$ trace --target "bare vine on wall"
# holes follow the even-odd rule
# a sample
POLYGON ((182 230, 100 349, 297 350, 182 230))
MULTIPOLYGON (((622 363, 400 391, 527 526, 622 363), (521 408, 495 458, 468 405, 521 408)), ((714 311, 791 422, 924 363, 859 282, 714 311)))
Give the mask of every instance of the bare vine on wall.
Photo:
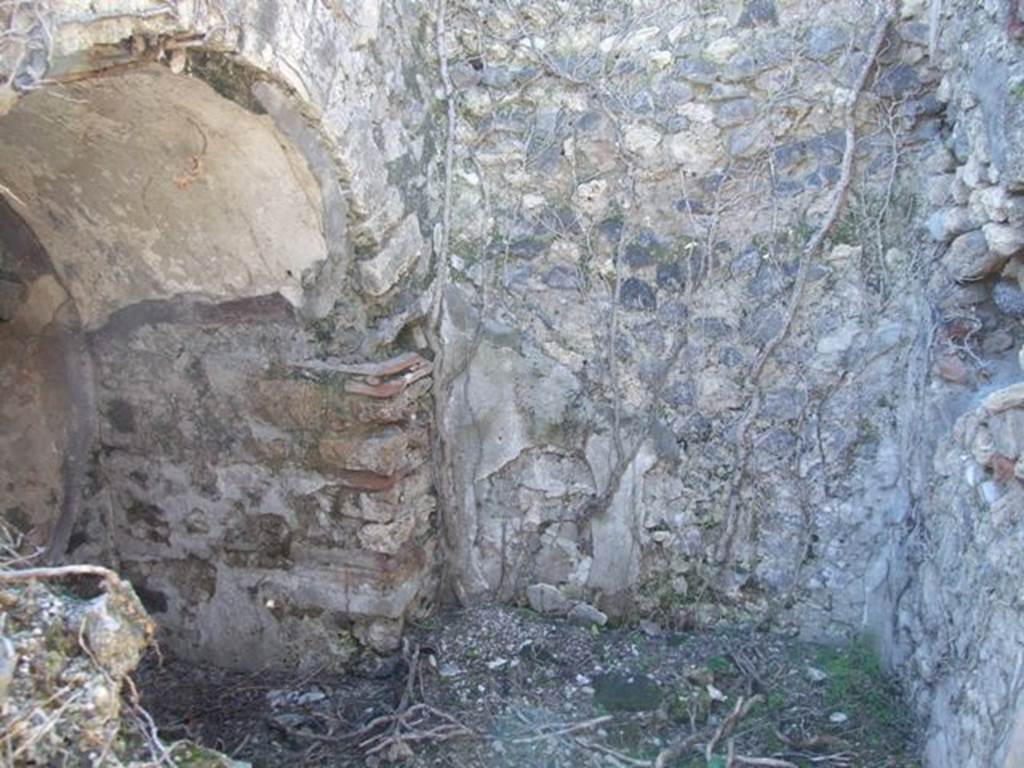
POLYGON ((446 357, 441 328, 445 293, 450 281, 450 249, 453 177, 457 121, 454 86, 450 76, 446 26, 447 0, 437 0, 435 11, 435 47, 444 99, 445 128, 443 164, 443 185, 441 221, 434 238, 435 262, 436 266, 425 326, 427 341, 434 354, 435 388, 433 399, 434 407, 434 423, 432 437, 434 460, 432 465, 440 515, 439 528, 446 537, 449 550, 454 546, 451 538, 461 502, 457 493, 454 471, 455 452, 447 433, 448 407, 451 385, 454 378, 450 370, 451 362, 446 357))
POLYGON ((800 253, 796 278, 783 317, 781 326, 760 351, 747 377, 752 390, 749 403, 741 418, 736 431, 736 454, 734 475, 728 491, 725 523, 716 550, 716 559, 720 565, 730 560, 737 533, 749 512, 740 502, 740 494, 752 448, 748 433, 762 406, 764 394, 758 385, 766 365, 780 345, 787 337, 802 303, 810 267, 837 221, 851 186, 857 143, 856 112, 858 103, 884 42, 886 33, 896 14, 894 3, 886 0, 867 47, 865 61, 847 98, 843 114, 845 141, 840 177, 833 191, 828 209, 822 221, 800 253))
POLYGON ((55 29, 54 14, 47 0, 4 0, 0 5, 0 85, 0 116, 8 111, 19 94, 33 90, 39 86, 49 68, 50 54, 55 29))
MULTIPOLYGON (((871 77, 883 74, 894 3, 878 0, 879 23, 862 34, 847 26, 843 62, 858 62, 850 76, 839 66, 828 74, 840 105, 833 116, 801 84, 822 66, 804 47, 809 26, 784 37, 769 77, 757 80, 754 122, 765 131, 753 151, 735 153, 713 170, 667 170, 631 143, 638 127, 655 125, 663 139, 674 130, 630 100, 659 90, 658 83, 676 80, 671 69, 653 77, 630 41, 653 31, 701 23, 709 8, 671 4, 571 4, 550 0, 526 5, 506 0, 487 9, 448 3, 449 72, 456 72, 455 101, 461 123, 455 148, 456 214, 478 184, 498 180, 488 232, 505 245, 506 263, 488 245, 477 264, 508 280, 508 242, 525 232, 554 247, 548 257, 575 270, 579 302, 590 307, 589 337, 573 336, 576 327, 552 322, 544 297, 495 284, 489 314, 532 325, 539 347, 556 359, 586 356, 585 394, 601 415, 588 425, 610 441, 608 483, 586 498, 569 501, 563 514, 574 516, 585 555, 591 519, 608 514, 631 466, 662 425, 673 431, 686 461, 679 516, 700 530, 703 553, 697 556, 693 599, 720 586, 708 580, 726 564, 758 565, 757 517, 770 506, 785 503, 771 487, 751 482, 752 452, 760 437, 765 392, 779 385, 776 369, 793 362, 786 340, 804 330, 799 316, 806 308, 810 273, 823 267, 821 252, 851 236, 835 234, 841 224, 862 247, 861 290, 879 316, 899 299, 908 274, 890 274, 885 228, 901 213, 891 209, 896 175, 904 157, 901 102, 872 93, 871 77), (683 271, 679 286, 658 294, 658 312, 635 313, 621 303, 625 282, 637 274, 622 253, 651 230, 671 232, 663 241, 683 271), (720 320, 722 302, 743 301, 745 289, 733 267, 747 252, 729 261, 732 246, 748 237, 768 286, 757 289, 779 296, 777 312, 765 302, 741 305, 738 316, 725 319, 741 355, 749 355, 748 374, 736 376, 715 359, 720 347, 705 322, 720 320), (821 192, 780 190, 798 176, 777 164, 812 141, 825 142, 838 167, 821 192), (704 411, 702 370, 718 365, 715 375, 737 390, 704 411), (574 190, 599 188, 608 204, 593 214, 577 206, 574 190), (549 29, 553 18, 588 35, 593 44, 574 46, 549 29), (710 470, 712 482, 695 499, 687 497, 685 486, 710 470), (660 209, 674 175, 679 203, 671 213, 660 209), (779 321, 765 337, 748 335, 770 314, 779 321), (864 163, 862 180, 858 159, 886 154, 888 166, 864 163), (682 314, 661 313, 663 297, 684 307, 682 314), (574 124, 583 113, 600 121, 598 129, 574 124), (710 413, 713 419, 706 437, 694 426, 710 413), (820 222, 811 227, 800 222, 803 213, 820 222), (675 399, 687 389, 694 399, 675 399), (461 176, 474 177, 463 190, 461 176), (599 163, 588 152, 604 152, 599 163)), ((873 349, 862 349, 870 329, 857 325, 857 344, 837 372, 822 371, 796 385, 806 399, 801 415, 786 429, 798 443, 775 472, 793 471, 790 480, 804 488, 824 477, 826 498, 836 459, 813 433, 835 394, 847 391, 874 362, 873 349)), ((520 548, 502 568, 502 585, 532 545, 529 526, 514 515, 499 515, 503 550, 520 548)), ((634 547, 643 575, 670 547, 634 547)), ((819 520, 805 503, 800 535, 806 551, 819 520)), ((681 114, 718 107, 685 97, 676 107, 681 114)), ((452 279, 480 288, 480 281, 459 269, 452 279)), ((480 505, 475 489, 460 501, 480 505)), ((643 530, 633 532, 637 543, 648 541, 643 530)), ((476 242, 459 232, 460 247, 476 242)), ((643 512, 634 525, 651 527, 643 512)), ((474 520, 486 511, 464 510, 474 520)))

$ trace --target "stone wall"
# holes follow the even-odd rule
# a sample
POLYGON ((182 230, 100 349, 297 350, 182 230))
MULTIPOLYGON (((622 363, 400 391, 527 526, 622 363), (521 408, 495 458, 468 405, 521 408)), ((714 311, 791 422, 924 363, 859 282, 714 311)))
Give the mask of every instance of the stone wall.
MULTIPOLYGON (((929 766, 1016 766, 1024 737, 1015 543, 1020 540, 1024 193, 1021 30, 1002 1, 741 0, 489 3, 449 0, 443 20, 421 2, 124 4, 99 17, 78 0, 62 4, 47 74, 65 97, 118 91, 130 103, 132 78, 151 77, 210 106, 210 125, 254 124, 277 145, 232 155, 222 134, 201 154, 172 142, 143 160, 180 185, 147 221, 102 167, 45 168, 47 152, 23 156, 7 147, 5 191, 15 194, 51 265, 0 273, 0 345, 20 350, 53 315, 25 308, 68 306, 65 335, 0 357, 0 374, 19 394, 21 409, 6 407, 2 456, 32 455, 0 488, 6 513, 77 559, 109 559, 131 578, 179 651, 244 667, 347 654, 352 638, 393 649, 405 619, 427 611, 445 579, 461 600, 582 600, 622 617, 653 616, 679 627, 747 619, 816 639, 845 640, 866 632, 903 676, 927 731, 929 766), (115 247, 73 250, 75 229, 105 233, 123 212, 137 236, 115 247), (180 227, 225 213, 208 254, 180 227), (877 58, 871 46, 878 18, 893 9, 877 58), (264 175, 245 172, 246 158, 267 156, 264 175), (52 507, 61 507, 66 541, 54 536, 52 507), (194 188, 203 195, 183 209, 174 194, 194 188), (85 389, 61 390, 73 368, 85 389)), ((0 88, 0 132, 35 110, 57 131, 63 106, 41 91, 15 102, 0 88)), ((25 89, 43 77, 29 55, 10 82, 25 89)), ((153 127, 119 103, 121 133, 153 127)))
POLYGON ((329 364, 317 359, 317 346, 281 298, 273 297, 212 306, 179 302, 138 305, 124 310, 90 339, 97 368, 100 433, 84 515, 71 545, 73 556, 105 543, 120 572, 131 579, 150 612, 167 625, 171 644, 178 652, 208 658, 231 667, 308 665, 352 653, 355 637, 383 650, 396 647, 406 615, 421 616, 433 606, 437 568, 429 455, 429 363, 413 353, 384 366, 329 364))
POLYGON ((825 216, 840 177, 845 145, 843 107, 863 66, 873 27, 862 3, 610 4, 601 13, 578 3, 540 2, 508 7, 458 2, 449 26, 458 117, 452 256, 455 279, 447 306, 445 343, 459 373, 447 393, 447 437, 456 447, 455 566, 462 594, 518 599, 533 582, 549 583, 619 613, 656 611, 683 624, 741 617, 771 618, 813 637, 842 638, 862 631, 885 583, 886 544, 902 526, 908 502, 898 468, 901 446, 897 426, 902 372, 919 351, 918 325, 924 256, 906 222, 915 215, 914 165, 939 134, 941 106, 930 93, 938 77, 926 60, 927 32, 922 8, 908 5, 893 23, 880 60, 858 102, 854 178, 845 209, 824 248, 801 267, 801 252, 825 216), (758 357, 786 327, 785 337, 765 362, 758 357), (807 284, 797 299, 793 290, 802 271, 807 284), (797 300, 791 326, 786 311, 797 300))
MULTIPOLYGON (((3 103, 4 191, 36 237, 71 315, 70 337, 94 370, 71 371, 20 352, 26 346, 47 350, 17 318, 3 325, 3 375, 26 394, 4 402, 3 454, 31 457, 4 464, 4 514, 60 558, 110 563, 130 577, 176 652, 237 667, 310 665, 351 653, 357 640, 382 650, 396 647, 405 620, 430 610, 438 589, 439 564, 430 447, 432 369, 420 324, 427 302, 434 203, 427 182, 434 172, 433 79, 421 63, 433 53, 427 21, 416 3, 213 3, 111 3, 98 14, 88 2, 56 7, 51 37, 39 37, 29 15, 26 37, 43 57, 24 56, 11 83, 28 93, 3 103), (88 385, 88 408, 78 408, 63 383, 88 385), (61 456, 75 455, 69 487, 61 456), (31 430, 19 429, 47 409, 31 430), (31 89, 45 73, 48 88, 31 89)), ((14 267, 3 289, 19 300, 36 275, 14 267)), ((11 226, 4 226, 5 245, 22 252, 11 226)))
POLYGON ((1016 766, 1024 762, 1024 668, 1019 651, 1024 638, 1018 565, 1024 503, 1024 404, 1020 352, 1023 336, 1024 170, 1019 157, 1024 135, 1024 61, 1020 39, 1005 3, 952 2, 933 17, 934 42, 943 77, 936 94, 945 104, 944 150, 935 154, 922 188, 931 212, 926 225, 942 259, 930 280, 930 295, 935 298, 933 364, 922 433, 928 462, 921 472, 927 477, 899 568, 905 572, 906 587, 898 606, 894 650, 927 728, 926 762, 930 766, 1016 766))
POLYGON ((25 536, 28 548, 44 548, 52 538, 65 496, 64 480, 70 468, 66 459, 72 438, 73 388, 74 374, 83 355, 75 341, 77 318, 69 309, 68 294, 57 279, 44 250, 15 212, 4 204, 0 210, 4 238, 0 244, 0 384, 4 393, 0 407, 0 422, 4 426, 0 447, 0 465, 4 468, 0 490, 0 513, 25 536))

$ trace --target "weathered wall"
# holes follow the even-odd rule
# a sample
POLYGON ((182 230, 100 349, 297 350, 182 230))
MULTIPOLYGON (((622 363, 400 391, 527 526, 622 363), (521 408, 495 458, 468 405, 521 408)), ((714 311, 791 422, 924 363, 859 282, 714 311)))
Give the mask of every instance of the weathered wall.
MULTIPOLYGON (((591 3, 550 0, 500 4, 449 0, 438 42, 431 8, 412 2, 311 3, 256 2, 156 5, 95 19, 85 1, 67 4, 51 61, 54 78, 74 79, 100 61, 117 68, 146 58, 199 77, 246 109, 306 166, 301 178, 322 239, 300 249, 289 234, 259 262, 275 277, 232 288, 181 286, 157 268, 157 283, 88 309, 98 297, 79 289, 96 373, 96 451, 71 542, 72 556, 117 558, 184 651, 242 665, 344 651, 351 634, 393 648, 404 618, 427 608, 439 582, 441 521, 451 585, 462 600, 520 600, 538 583, 620 614, 654 614, 679 626, 747 618, 827 640, 869 633, 904 677, 927 730, 929 766, 1016 766, 1024 734, 1015 544, 1020 540, 1022 421, 1019 391, 1024 237, 1020 36, 1003 2, 745 0, 591 3), (359 367, 426 347, 434 288, 442 287, 438 368, 404 357, 391 368, 359 367), (885 8, 894 10, 874 62, 873 24, 885 8), (830 230, 820 249, 805 250, 825 222, 830 230), (843 111, 854 100, 852 145, 843 111), (445 121, 456 128, 445 159, 445 121), (845 188, 837 220, 828 211, 845 188)), ((60 471, 41 458, 37 483, 6 486, 36 521, 60 471)), ((6 356, 3 375, 29 381, 40 365, 6 356)), ((59 418, 32 439, 60 447, 70 426, 59 418)), ((191 280, 199 253, 174 253, 191 280)), ((251 252, 226 254, 220 266, 245 263, 251 252)), ((29 57, 16 81, 38 79, 29 57)))
POLYGON ((0 210, 0 359, 0 387, 5 395, 0 402, 0 423, 4 424, 0 445, 0 465, 3 469, 0 485, 0 511, 25 537, 28 550, 39 550, 49 543, 66 497, 64 482, 65 460, 71 440, 72 386, 80 345, 76 343, 79 326, 66 292, 55 275, 44 250, 18 215, 5 203, 0 210))
POLYGON ((918 6, 897 18, 856 110, 857 145, 850 197, 825 248, 801 268, 801 251, 822 221, 840 179, 845 143, 842 108, 865 61, 877 6, 854 3, 611 4, 601 13, 578 3, 542 2, 512 7, 458 3, 449 24, 459 128, 452 254, 455 278, 445 328, 452 368, 465 367, 447 392, 447 432, 456 449, 455 564, 464 594, 520 597, 531 582, 548 582, 619 612, 657 610, 683 623, 733 616, 770 616, 815 637, 843 638, 863 629, 875 589, 885 588, 885 543, 902 524, 907 504, 897 468, 900 446, 895 423, 903 370, 914 351, 922 259, 904 222, 915 214, 910 167, 938 131, 941 107, 929 92, 937 77, 924 59, 927 36, 918 6), (807 282, 788 332, 758 372, 760 354, 784 328, 798 278, 807 282))
POLYGON ((945 152, 935 155, 922 190, 931 210, 927 228, 941 255, 941 265, 931 276, 930 294, 935 298, 933 367, 920 434, 926 446, 926 479, 898 569, 904 570, 907 585, 898 603, 894 649, 927 727, 926 761, 930 767, 1022 765, 1024 666, 1019 649, 1024 641, 1019 568, 1024 504, 1024 404, 1021 351, 1024 310, 1024 166, 1020 163, 1024 136, 1024 59, 1021 38, 1010 23, 1008 3, 947 2, 933 20, 938 64, 945 74, 936 95, 946 103, 945 152))
MULTIPOLYGON (((425 313, 432 223, 426 177, 433 172, 432 83, 423 70, 425 21, 417 4, 370 2, 358 6, 253 2, 208 5, 198 13, 191 3, 114 4, 98 15, 87 2, 60 4, 46 77, 57 84, 3 104, 4 190, 36 231, 87 332, 76 337, 96 373, 45 370, 20 352, 33 328, 5 322, 3 374, 14 381, 51 382, 28 399, 46 398, 52 424, 22 434, 13 429, 33 414, 24 399, 5 401, 3 452, 33 457, 3 466, 6 499, 17 499, 16 521, 36 526, 57 557, 110 561, 132 577, 177 652, 236 666, 310 664, 351 650, 354 637, 381 649, 395 648, 405 619, 429 609, 437 590, 436 520, 429 456, 431 365, 410 350, 424 347, 423 334, 413 329, 425 313), (60 499, 60 454, 79 455, 72 509, 60 499), (95 381, 96 396, 84 415, 61 383, 95 381), (89 437, 79 452, 69 450, 77 435, 89 437)), ((44 74, 29 55, 13 80, 28 88, 44 74)), ((13 291, 29 281, 18 271, 13 291)))
POLYGON ((429 460, 429 364, 415 356, 395 364, 392 374, 318 361, 318 345, 279 296, 211 306, 180 301, 139 305, 123 310, 90 339, 96 363, 100 425, 96 461, 74 547, 105 547, 122 573, 132 580, 150 611, 167 625, 173 648, 235 667, 310 665, 352 652, 355 636, 382 649, 396 646, 406 615, 421 615, 434 604, 437 566, 429 460), (368 396, 370 374, 389 383, 417 379, 394 396, 368 396))

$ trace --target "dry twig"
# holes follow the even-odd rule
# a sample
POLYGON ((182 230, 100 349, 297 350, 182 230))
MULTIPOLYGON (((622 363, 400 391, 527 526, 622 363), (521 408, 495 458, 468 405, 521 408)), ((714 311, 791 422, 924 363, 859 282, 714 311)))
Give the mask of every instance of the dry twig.
POLYGON ((733 764, 740 766, 744 765, 751 766, 760 766, 766 768, 800 768, 796 764, 785 760, 763 757, 755 757, 740 755, 733 756, 733 764))
POLYGON ((739 696, 732 712, 719 726, 712 738, 705 747, 705 758, 710 763, 717 745, 724 739, 729 737, 743 718, 749 713, 752 708, 763 701, 763 697, 758 694, 749 698, 739 696))
POLYGON ((83 564, 54 567, 44 567, 5 571, 0 571, 0 584, 36 580, 58 579, 79 576, 94 576, 106 579, 117 585, 123 584, 123 580, 114 571, 101 566, 83 564))
POLYGON ((512 739, 510 743, 519 744, 525 744, 537 742, 545 739, 568 735, 598 727, 613 720, 613 716, 607 715, 576 723, 565 724, 563 723, 543 725, 538 728, 539 734, 512 739))

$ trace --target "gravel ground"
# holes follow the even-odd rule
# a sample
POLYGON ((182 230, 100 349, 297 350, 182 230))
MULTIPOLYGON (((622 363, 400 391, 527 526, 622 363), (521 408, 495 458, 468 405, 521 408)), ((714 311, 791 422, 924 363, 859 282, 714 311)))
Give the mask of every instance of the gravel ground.
POLYGON ((920 765, 913 723, 897 689, 864 645, 834 649, 743 628, 677 633, 647 623, 631 628, 582 627, 515 608, 477 608, 444 614, 410 632, 404 652, 386 659, 367 654, 345 670, 322 669, 301 677, 270 673, 234 673, 171 659, 148 658, 135 676, 144 700, 167 741, 187 737, 257 766, 376 766, 393 760, 409 766, 496 767, 656 766, 719 768, 748 765, 812 768, 870 767, 911 768, 920 765))

